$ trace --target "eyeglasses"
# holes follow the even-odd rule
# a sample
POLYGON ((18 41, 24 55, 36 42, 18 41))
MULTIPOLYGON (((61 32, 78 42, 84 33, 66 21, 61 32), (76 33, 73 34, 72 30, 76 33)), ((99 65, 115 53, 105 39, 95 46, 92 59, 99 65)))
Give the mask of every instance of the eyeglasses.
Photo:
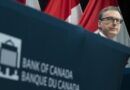
POLYGON ((112 17, 104 17, 106 18, 101 18, 101 21, 105 21, 107 23, 112 23, 116 21, 117 24, 121 24, 123 21, 124 20, 112 17))

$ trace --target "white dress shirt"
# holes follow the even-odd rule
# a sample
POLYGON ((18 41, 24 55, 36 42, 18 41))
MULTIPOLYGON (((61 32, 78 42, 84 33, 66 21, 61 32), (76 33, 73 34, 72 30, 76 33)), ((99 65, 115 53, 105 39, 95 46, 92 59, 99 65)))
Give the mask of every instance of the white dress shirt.
MULTIPOLYGON (((98 34, 103 37, 106 38, 111 39, 109 38, 99 29, 98 29, 93 33, 98 34)), ((116 37, 115 37, 110 40, 116 41, 116 37)))

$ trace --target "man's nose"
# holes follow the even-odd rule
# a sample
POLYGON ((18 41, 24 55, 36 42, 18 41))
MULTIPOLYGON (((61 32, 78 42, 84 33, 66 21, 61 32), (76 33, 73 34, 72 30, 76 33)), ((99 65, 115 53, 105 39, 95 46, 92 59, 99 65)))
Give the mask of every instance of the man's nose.
POLYGON ((113 24, 119 24, 118 20, 114 19, 113 20, 113 24))

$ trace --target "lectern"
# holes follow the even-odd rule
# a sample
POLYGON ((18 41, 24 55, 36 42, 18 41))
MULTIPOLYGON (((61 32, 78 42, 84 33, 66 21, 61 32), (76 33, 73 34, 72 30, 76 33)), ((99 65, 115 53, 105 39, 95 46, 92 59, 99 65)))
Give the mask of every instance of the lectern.
POLYGON ((0 89, 5 90, 24 90, 22 89, 31 90, 119 90, 121 85, 122 75, 123 69, 127 60, 130 55, 130 48, 124 46, 120 44, 107 39, 103 38, 85 30, 81 27, 72 25, 54 18, 38 11, 34 10, 30 8, 17 3, 12 0, 1 0, 0 5, 0 53, 1 53, 2 49, 2 44, 4 43, 6 45, 11 46, 11 44, 6 44, 5 41, 10 40, 14 43, 13 47, 17 48, 17 54, 17 58, 14 58, 16 55, 12 54, 9 50, 6 50, 6 53, 2 52, 0 55, 0 85, 0 89), (16 65, 11 64, 8 62, 14 62, 12 61, 17 61, 16 65), (5 55, 3 60, 1 58, 2 56, 5 55), (7 57, 11 57, 13 58, 5 58, 7 57))

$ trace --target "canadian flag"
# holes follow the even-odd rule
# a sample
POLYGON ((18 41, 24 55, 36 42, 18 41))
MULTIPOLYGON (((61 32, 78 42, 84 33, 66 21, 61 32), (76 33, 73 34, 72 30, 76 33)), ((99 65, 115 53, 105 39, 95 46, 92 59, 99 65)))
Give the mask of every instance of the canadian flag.
POLYGON ((50 0, 49 3, 43 12, 44 12, 50 15, 60 19, 76 25, 79 23, 79 20, 82 14, 82 10, 80 4, 80 0, 50 0))
POLYGON ((39 1, 37 0, 17 0, 17 1, 30 7, 38 10, 41 10, 39 3, 39 1))

